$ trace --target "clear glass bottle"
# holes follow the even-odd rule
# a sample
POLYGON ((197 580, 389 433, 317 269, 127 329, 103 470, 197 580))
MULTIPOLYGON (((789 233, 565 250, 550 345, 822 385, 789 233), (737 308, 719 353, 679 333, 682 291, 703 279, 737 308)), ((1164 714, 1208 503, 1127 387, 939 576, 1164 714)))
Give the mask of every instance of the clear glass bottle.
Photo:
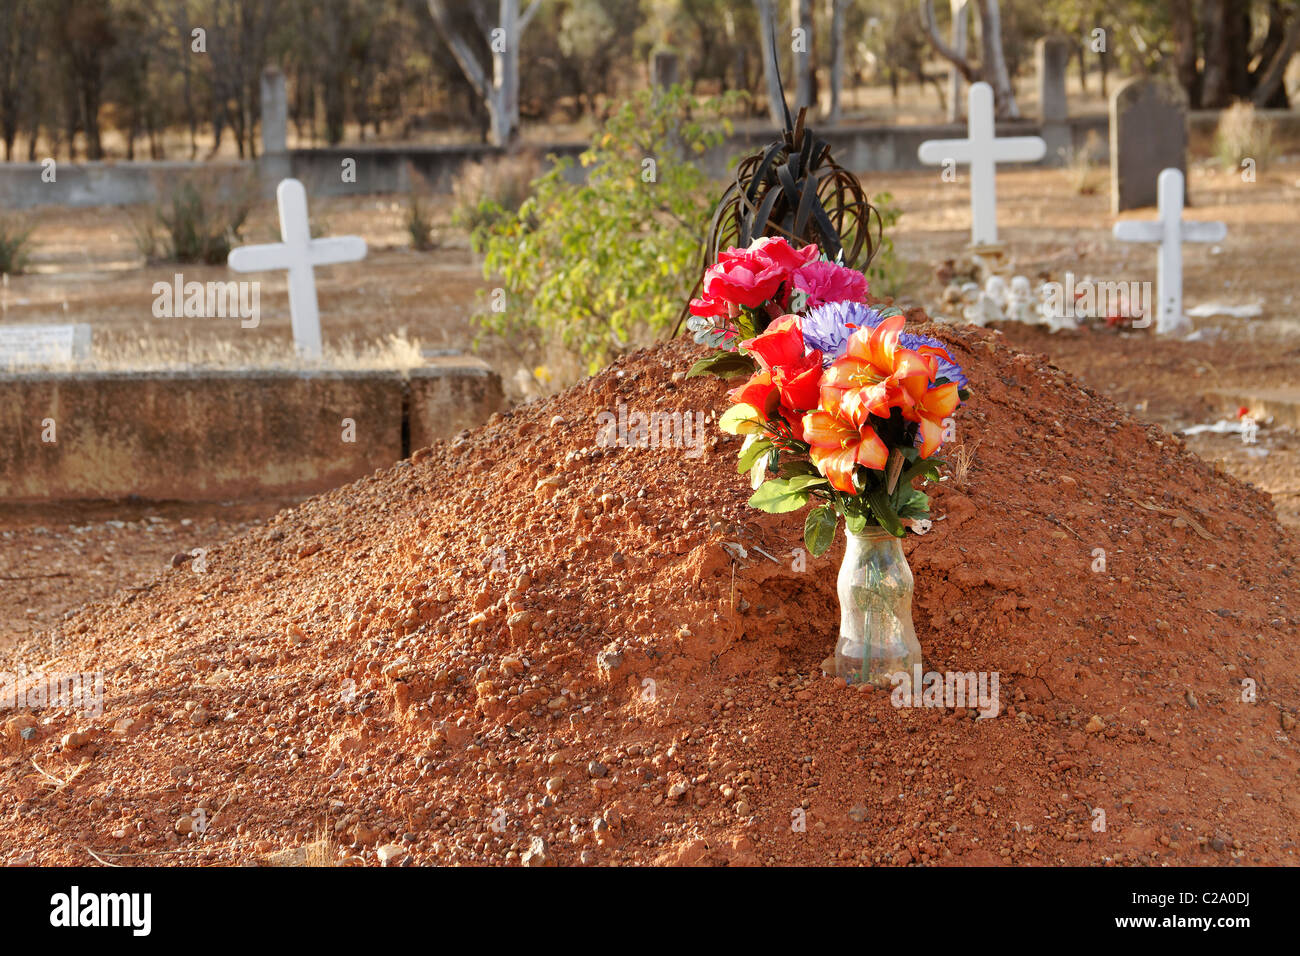
POLYGON ((867 683, 887 688, 892 685, 891 675, 901 671, 911 676, 915 665, 921 665, 922 655, 912 621, 913 578, 899 539, 878 526, 870 525, 860 534, 847 533, 847 544, 837 583, 841 614, 840 634, 835 653, 835 673, 851 684, 867 683))

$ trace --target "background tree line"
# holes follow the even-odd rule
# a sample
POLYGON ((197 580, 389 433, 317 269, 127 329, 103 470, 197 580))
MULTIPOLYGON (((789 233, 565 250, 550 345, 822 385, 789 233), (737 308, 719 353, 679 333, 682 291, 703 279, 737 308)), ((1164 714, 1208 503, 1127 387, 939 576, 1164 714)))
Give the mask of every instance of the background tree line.
POLYGON ((98 160, 109 153, 125 158, 204 157, 224 150, 245 158, 257 155, 261 69, 277 63, 288 76, 291 124, 301 142, 334 144, 349 139, 405 139, 464 129, 500 141, 517 135, 519 121, 563 123, 605 120, 616 99, 645 86, 647 57, 655 48, 670 47, 678 54, 680 80, 700 93, 748 90, 753 115, 772 115, 762 36, 771 23, 790 100, 821 105, 833 118, 841 115, 841 90, 867 84, 918 84, 941 105, 950 101, 948 61, 936 54, 936 39, 951 42, 956 11, 967 3, 966 78, 989 75, 984 24, 993 10, 1006 72, 1012 78, 1031 70, 1033 42, 1050 32, 1074 38, 1083 82, 1106 84, 1108 75, 1163 71, 1181 81, 1193 106, 1223 107, 1243 98, 1262 106, 1289 106, 1284 72, 1300 41, 1297 0, 948 0, 674 0, 484 0, 0 0, 0 137, 6 160, 35 160, 47 155, 98 160), (493 32, 508 6, 523 24, 510 51, 513 89, 499 90, 493 32), (805 31, 807 55, 792 52, 790 38, 796 27, 805 31), (1104 37, 1104 53, 1095 49, 1098 29, 1104 37))

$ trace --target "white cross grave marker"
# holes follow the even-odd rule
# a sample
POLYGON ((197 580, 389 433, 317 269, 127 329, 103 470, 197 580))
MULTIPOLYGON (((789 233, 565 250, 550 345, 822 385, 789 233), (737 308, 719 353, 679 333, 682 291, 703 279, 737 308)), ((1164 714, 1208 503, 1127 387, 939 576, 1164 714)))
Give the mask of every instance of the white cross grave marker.
POLYGON ((313 270, 316 266, 363 259, 368 251, 364 239, 358 236, 346 236, 311 239, 305 188, 298 179, 288 178, 278 183, 277 196, 282 242, 241 247, 230 251, 228 258, 228 266, 238 272, 287 270, 290 312, 295 345, 302 356, 309 359, 321 359, 322 347, 318 306, 313 270))
POLYGON ((1183 221, 1182 216, 1184 201, 1184 175, 1178 168, 1167 168, 1158 175, 1158 219, 1154 221, 1122 221, 1114 223, 1113 236, 1120 241, 1160 243, 1157 274, 1157 295, 1159 302, 1157 316, 1157 333, 1166 334, 1178 332, 1190 327, 1190 323, 1182 308, 1182 241, 1219 242, 1226 236, 1226 225, 1222 222, 1183 221))
POLYGON ((964 139, 923 141, 917 150, 920 162, 930 165, 943 165, 950 162, 969 164, 972 220, 972 244, 977 246, 997 243, 995 180, 996 163, 1037 161, 1046 154, 1046 143, 1041 137, 1027 136, 997 138, 995 129, 993 89, 988 83, 978 82, 970 86, 968 97, 968 136, 964 139))

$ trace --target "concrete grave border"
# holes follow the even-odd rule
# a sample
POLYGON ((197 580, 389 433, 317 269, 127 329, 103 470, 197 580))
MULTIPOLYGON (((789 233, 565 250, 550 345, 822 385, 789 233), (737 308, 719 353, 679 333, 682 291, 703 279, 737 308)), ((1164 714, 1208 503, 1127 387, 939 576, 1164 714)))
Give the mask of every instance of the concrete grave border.
POLYGON ((456 357, 406 372, 375 370, 343 371, 209 370, 181 371, 29 372, 0 374, 0 500, 14 502, 138 498, 149 500, 223 500, 317 493, 408 458, 411 451, 481 424, 505 404, 499 375, 477 360, 456 357), (54 419, 56 442, 43 442, 44 420, 54 419), (355 442, 343 441, 345 417, 355 421, 355 442))

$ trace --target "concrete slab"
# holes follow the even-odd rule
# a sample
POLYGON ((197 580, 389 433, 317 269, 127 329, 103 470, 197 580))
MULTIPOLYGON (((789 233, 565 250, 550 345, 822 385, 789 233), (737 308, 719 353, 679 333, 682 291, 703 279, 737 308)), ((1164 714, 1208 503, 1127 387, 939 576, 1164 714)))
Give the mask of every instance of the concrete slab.
POLYGON ((0 500, 24 501, 98 499, 134 496, 151 500, 218 500, 315 493, 392 465, 420 446, 483 422, 503 404, 500 378, 480 361, 462 358, 420 369, 408 378, 395 371, 238 371, 22 373, 0 375, 0 500))

